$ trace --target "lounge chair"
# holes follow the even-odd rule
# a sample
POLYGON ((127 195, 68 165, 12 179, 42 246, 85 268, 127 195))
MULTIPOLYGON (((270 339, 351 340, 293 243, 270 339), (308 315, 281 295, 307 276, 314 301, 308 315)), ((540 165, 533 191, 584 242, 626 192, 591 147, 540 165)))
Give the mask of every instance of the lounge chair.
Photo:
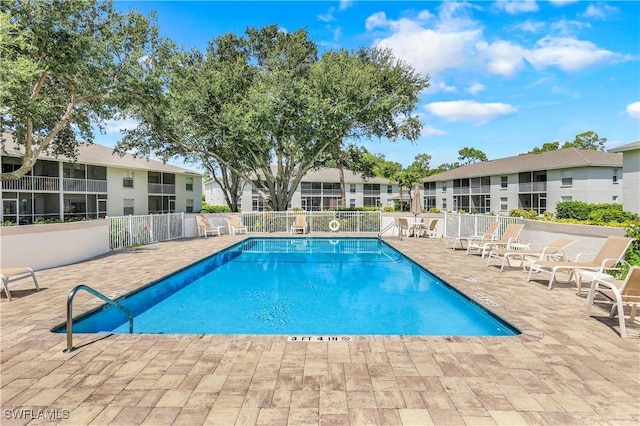
MULTIPOLYGON (((496 239, 499 228, 500 222, 496 221, 493 221, 486 230, 485 233, 477 235, 456 237, 451 248, 455 250, 458 244, 460 244, 460 248, 467 249, 469 242, 472 241, 476 242, 481 241, 488 241, 496 239), (467 246, 466 248, 464 244, 466 242, 467 246)), ((450 239, 446 241, 445 247, 449 248, 448 247, 448 242, 450 239)))
POLYGON ((519 239, 519 235, 524 225, 522 224, 509 224, 505 230, 500 240, 479 241, 469 240, 467 248, 467 255, 475 251, 479 251, 483 259, 492 249, 499 248, 508 248, 508 246, 518 243, 519 239))
POLYGON ((8 287, 8 283, 30 275, 34 282, 36 291, 39 291, 39 286, 34 272, 32 268, 28 267, 17 267, 15 268, 4 268, 0 269, 0 277, 2 281, 3 287, 8 300, 11 301, 12 297, 8 287))
POLYGON ((531 277, 534 272, 547 272, 551 274, 548 284, 548 290, 550 290, 556 278, 557 272, 563 270, 569 273, 569 283, 578 269, 583 270, 589 270, 601 273, 615 268, 622 260, 628 247, 634 240, 634 238, 615 236, 609 236, 605 241, 598 252, 593 257, 593 261, 581 261, 582 256, 590 256, 583 253, 577 255, 576 261, 559 261, 537 260, 533 261, 530 267, 527 281, 531 281, 531 277))
POLYGON ((514 267, 511 263, 512 260, 519 260, 523 270, 526 270, 526 260, 548 260, 552 259, 559 260, 568 260, 564 251, 567 247, 575 242, 575 240, 564 238, 560 238, 544 246, 536 246, 532 244, 520 245, 511 245, 506 248, 501 248, 490 250, 488 257, 487 266, 491 265, 492 259, 502 259, 500 271, 502 272, 505 266, 514 267))
POLYGON ((198 232, 200 237, 204 236, 206 238, 209 234, 214 235, 221 236, 221 231, 219 226, 215 226, 211 225, 207 217, 199 214, 196 218, 198 232))
POLYGON ((235 235, 238 233, 242 233, 246 234, 248 232, 248 228, 242 224, 238 216, 233 215, 229 215, 231 216, 228 216, 229 226, 229 232, 231 235, 235 235))
POLYGON ((303 235, 308 232, 308 226, 305 215, 297 215, 295 218, 295 222, 291 225, 290 229, 290 233, 292 234, 301 232, 303 235))
POLYGON ((624 312, 624 305, 631 306, 630 318, 630 322, 633 323, 640 303, 640 266, 632 266, 628 272, 625 280, 616 280, 612 279, 596 278, 592 281, 587 300, 586 318, 591 317, 591 310, 596 294, 603 296, 606 302, 613 304, 608 318, 612 320, 617 311, 620 328, 620 334, 622 338, 626 338, 626 330, 624 312))

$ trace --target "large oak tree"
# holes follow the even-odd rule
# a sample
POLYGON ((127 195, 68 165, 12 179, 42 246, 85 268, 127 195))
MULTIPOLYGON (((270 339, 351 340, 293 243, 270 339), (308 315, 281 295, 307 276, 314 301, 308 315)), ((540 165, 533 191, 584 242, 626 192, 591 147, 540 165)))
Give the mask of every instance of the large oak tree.
POLYGON ((157 30, 150 19, 134 11, 123 13, 116 11, 110 1, 54 0, 50 1, 7 0, 0 2, 0 96, 2 100, 1 125, 3 150, 6 135, 10 135, 23 152, 21 167, 1 175, 2 181, 16 179, 28 173, 42 152, 76 158, 78 141, 92 142, 94 136, 92 126, 103 127, 107 120, 117 118, 128 107, 162 88, 161 80, 153 72, 158 69, 153 63, 159 50, 171 50, 171 45, 158 37, 157 30))
POLYGON ((213 40, 203 57, 196 52, 176 56, 163 97, 130 112, 142 122, 137 129, 128 132, 118 148, 122 150, 137 148, 141 153, 159 155, 166 159, 178 155, 193 155, 202 159, 211 158, 245 180, 253 183, 272 209, 285 210, 305 173, 327 155, 360 138, 383 138, 393 141, 418 139, 422 125, 414 113, 420 92, 428 86, 428 77, 422 76, 387 50, 371 49, 328 51, 320 56, 316 45, 302 29, 292 32, 281 31, 273 24, 260 29, 249 28, 243 37, 229 35, 213 40))

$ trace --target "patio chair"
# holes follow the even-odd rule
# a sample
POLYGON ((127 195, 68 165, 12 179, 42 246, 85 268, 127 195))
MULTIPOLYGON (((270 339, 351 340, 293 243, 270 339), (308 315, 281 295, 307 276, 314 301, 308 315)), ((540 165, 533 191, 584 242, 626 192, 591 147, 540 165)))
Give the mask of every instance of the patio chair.
POLYGON ((199 236, 203 236, 206 238, 209 234, 214 235, 220 236, 221 234, 220 227, 211 225, 207 217, 203 215, 197 215, 196 218, 197 228, 199 236))
POLYGON ((417 236, 425 236, 428 238, 435 238, 437 232, 436 227, 438 222, 438 218, 432 218, 428 224, 424 224, 420 227, 419 232, 417 236))
POLYGON ((612 305, 608 319, 612 319, 617 314, 619 319, 620 333, 622 338, 626 338, 626 332, 624 306, 631 306, 629 322, 634 322, 637 309, 640 304, 640 266, 634 266, 629 269, 625 280, 619 280, 600 278, 596 278, 592 281, 587 300, 586 318, 590 318, 591 314, 591 310, 596 294, 604 297, 605 302, 613 304, 612 305))
POLYGON ((479 241, 469 240, 467 248, 467 255, 475 251, 479 252, 483 259, 493 248, 506 248, 511 245, 513 247, 514 244, 518 243, 520 233, 524 225, 522 224, 509 224, 505 230, 500 240, 479 241))
POLYGON ((488 257, 487 266, 491 265, 492 259, 502 259, 500 271, 503 272, 505 266, 514 267, 511 263, 512 260, 519 260, 523 270, 526 270, 526 260, 548 260, 552 259, 559 260, 568 260, 564 251, 567 247, 575 242, 575 240, 564 238, 559 238, 545 246, 541 245, 527 244, 513 244, 506 248, 501 248, 490 250, 488 257))
POLYGON ((17 267, 15 268, 4 268, 0 269, 0 276, 4 290, 8 300, 11 301, 12 297, 8 287, 8 283, 30 275, 34 282, 36 291, 39 291, 39 286, 34 272, 32 268, 28 267, 17 267))
POLYGON ((407 218, 397 218, 398 228, 398 235, 402 240, 402 236, 409 236, 409 232, 410 228, 409 223, 407 218))
POLYGON ((531 277, 534 272, 547 272, 551 274, 548 284, 548 290, 551 290, 554 281, 560 282, 556 277, 557 271, 564 271, 569 273, 569 280, 565 282, 570 282, 578 269, 583 270, 591 270, 599 273, 603 273, 607 270, 612 270, 621 262, 629 246, 634 240, 634 238, 615 236, 609 236, 595 255, 582 253, 578 254, 575 261, 560 261, 538 260, 533 261, 530 267, 527 281, 531 281, 531 277), (582 261, 582 256, 593 256, 593 260, 589 261, 582 261))
MULTIPOLYGON (((469 241, 487 241, 496 239, 499 228, 500 223, 497 221, 493 221, 486 230, 483 234, 468 236, 462 236, 454 238, 453 244, 451 248, 455 250, 459 243, 462 250, 468 248, 464 246, 464 242, 466 242, 468 246, 469 241)), ((448 248, 448 242, 452 239, 448 239, 445 243, 445 247, 448 248)))
POLYGON ((235 215, 230 215, 229 217, 228 215, 229 227, 229 232, 231 235, 235 235, 238 233, 242 233, 246 234, 248 232, 248 228, 242 224, 239 217, 235 215))
POLYGON ((303 235, 308 232, 308 226, 305 215, 297 215, 295 218, 295 222, 291 225, 290 229, 290 233, 293 234, 301 232, 303 235))

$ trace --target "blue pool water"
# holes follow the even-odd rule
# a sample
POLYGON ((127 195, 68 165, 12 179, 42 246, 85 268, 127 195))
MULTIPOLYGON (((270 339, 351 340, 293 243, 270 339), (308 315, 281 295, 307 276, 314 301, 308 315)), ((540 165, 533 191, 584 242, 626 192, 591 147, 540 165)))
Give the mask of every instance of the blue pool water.
MULTIPOLYGON (((519 332, 494 316, 382 241, 370 238, 324 239, 320 238, 264 239, 251 238, 154 283, 118 301, 134 313, 134 333, 205 334, 378 335, 513 335, 519 332)), ((73 332, 128 332, 127 316, 111 306, 106 306, 74 320, 73 332)), ((53 331, 66 332, 62 325, 53 331)))

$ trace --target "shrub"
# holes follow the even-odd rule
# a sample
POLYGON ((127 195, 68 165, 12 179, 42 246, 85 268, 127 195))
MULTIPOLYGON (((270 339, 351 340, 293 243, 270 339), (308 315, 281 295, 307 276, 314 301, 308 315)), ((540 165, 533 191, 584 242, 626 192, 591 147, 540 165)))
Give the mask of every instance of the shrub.
POLYGON ((433 207, 429 209, 429 212, 432 213, 441 213, 441 210, 437 208, 433 207))
POLYGON ((509 211, 509 216, 512 217, 521 217, 529 219, 535 219, 537 216, 537 212, 533 210, 515 209, 509 211))
POLYGON ((395 210, 393 206, 385 206, 383 209, 384 212, 391 212, 395 211, 395 210))
POLYGON ((588 220, 590 214, 592 210, 592 204, 587 203, 579 201, 565 201, 563 202, 559 202, 556 206, 556 218, 561 219, 575 219, 584 221, 588 220))
POLYGON ((203 203, 203 206, 201 210, 201 213, 230 213, 231 211, 230 207, 228 206, 218 206, 210 205, 206 203, 203 203))

